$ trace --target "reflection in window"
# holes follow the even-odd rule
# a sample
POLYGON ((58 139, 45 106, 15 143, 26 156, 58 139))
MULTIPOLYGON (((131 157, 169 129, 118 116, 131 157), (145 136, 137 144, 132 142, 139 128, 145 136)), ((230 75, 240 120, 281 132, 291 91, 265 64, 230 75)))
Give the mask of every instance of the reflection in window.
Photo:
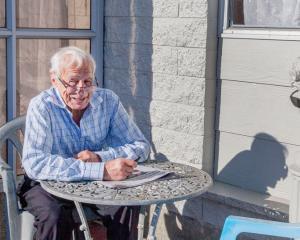
POLYGON ((5 0, 0 0, 0 27, 5 27, 5 0))
POLYGON ((286 28, 300 28, 300 0, 278 0, 274 1, 266 0, 231 0, 231 20, 233 25, 244 25, 250 27, 263 27, 286 28))
MULTIPOLYGON (((6 121, 6 75, 6 44, 5 39, 0 39, 0 126, 2 126, 6 121)), ((5 146, 1 149, 0 150, 1 156, 5 161, 6 159, 6 145, 4 145, 5 146)))
POLYGON ((59 48, 72 45, 80 48, 87 52, 90 52, 90 40, 60 39, 18 39, 17 42, 17 115, 22 115, 26 113, 29 102, 33 97, 37 95, 43 90, 48 89, 51 85, 49 76, 50 60, 51 57, 59 48))
POLYGON ((66 28, 77 29, 90 29, 91 22, 90 19, 90 0, 63 0, 65 1, 57 0, 16 0, 17 12, 17 27, 28 28, 61 28, 68 29, 66 28))
POLYGON ((6 44, 5 39, 0 39, 0 126, 3 125, 6 121, 6 44))

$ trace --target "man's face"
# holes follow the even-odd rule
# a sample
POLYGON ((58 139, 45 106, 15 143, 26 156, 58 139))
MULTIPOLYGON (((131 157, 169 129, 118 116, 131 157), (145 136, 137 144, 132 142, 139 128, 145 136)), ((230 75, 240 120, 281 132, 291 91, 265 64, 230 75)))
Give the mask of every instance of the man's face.
POLYGON ((52 83, 58 90, 66 105, 72 110, 84 110, 88 105, 90 101, 91 97, 93 93, 93 88, 85 88, 91 85, 93 81, 93 77, 92 73, 90 69, 87 65, 83 65, 83 66, 79 68, 75 67, 70 67, 62 70, 60 76, 56 76, 52 74, 51 79, 52 79, 52 83))

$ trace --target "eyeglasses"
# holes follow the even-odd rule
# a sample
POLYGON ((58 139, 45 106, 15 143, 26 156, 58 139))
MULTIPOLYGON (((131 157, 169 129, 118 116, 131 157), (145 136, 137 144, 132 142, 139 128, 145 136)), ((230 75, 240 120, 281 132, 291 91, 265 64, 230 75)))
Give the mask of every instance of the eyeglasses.
POLYGON ((89 81, 84 83, 84 86, 81 87, 77 86, 79 84, 74 82, 72 83, 68 83, 63 80, 58 76, 57 77, 57 78, 60 82, 66 89, 68 94, 75 93, 78 89, 78 91, 81 90, 88 92, 91 92, 97 85, 92 82, 97 82, 96 77, 94 81, 89 81))

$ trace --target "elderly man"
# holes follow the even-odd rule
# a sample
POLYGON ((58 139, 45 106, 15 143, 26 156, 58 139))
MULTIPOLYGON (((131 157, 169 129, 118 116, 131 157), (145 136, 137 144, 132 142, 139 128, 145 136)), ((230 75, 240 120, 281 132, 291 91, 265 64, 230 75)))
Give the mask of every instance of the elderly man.
MULTIPOLYGON (((135 160, 144 161, 149 155, 149 144, 139 129, 129 117, 119 99, 112 91, 95 87, 95 63, 92 56, 75 47, 66 47, 60 49, 51 59, 50 79, 53 87, 44 91, 32 99, 29 105, 27 113, 26 126, 22 163, 26 173, 25 180, 20 189, 19 194, 23 207, 35 216, 35 225, 36 229, 35 240, 67 240, 71 238, 71 232, 76 226, 74 219, 74 205, 70 202, 55 197, 44 191, 39 184, 37 180, 54 180, 67 181, 90 180, 121 180, 130 175, 137 164, 135 160)), ((122 239, 128 239, 130 232, 129 230, 122 234, 122 239)))

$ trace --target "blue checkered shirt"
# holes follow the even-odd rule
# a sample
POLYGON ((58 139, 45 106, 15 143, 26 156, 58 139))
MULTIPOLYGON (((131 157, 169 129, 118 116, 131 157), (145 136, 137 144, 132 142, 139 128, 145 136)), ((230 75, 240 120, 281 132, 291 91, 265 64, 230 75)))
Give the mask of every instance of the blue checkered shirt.
POLYGON ((31 179, 40 180, 56 180, 67 181, 90 180, 102 180, 105 161, 120 158, 136 159, 140 157, 140 161, 146 160, 149 154, 150 149, 149 144, 139 129, 129 117, 117 95, 107 89, 97 88, 93 94, 88 107, 85 111, 80 121, 80 126, 77 125, 72 118, 72 114, 67 108, 58 91, 54 88, 50 88, 32 99, 29 105, 27 113, 22 163, 27 174, 31 179), (73 156, 84 150, 88 150, 93 152, 101 157, 102 162, 85 162, 75 159, 73 156))

